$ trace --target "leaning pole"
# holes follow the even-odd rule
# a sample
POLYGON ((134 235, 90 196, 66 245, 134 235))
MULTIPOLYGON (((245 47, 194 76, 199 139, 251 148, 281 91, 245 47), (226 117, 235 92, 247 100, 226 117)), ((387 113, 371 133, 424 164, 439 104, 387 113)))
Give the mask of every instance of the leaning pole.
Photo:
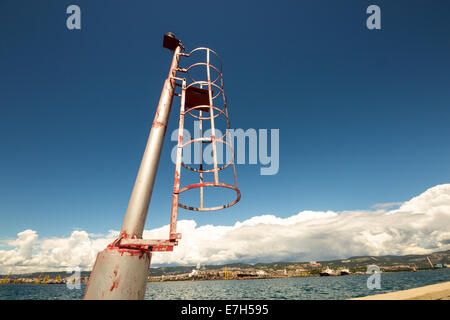
POLYGON ((173 34, 169 33, 164 36, 163 47, 173 51, 173 58, 169 73, 164 85, 150 133, 119 236, 98 255, 83 299, 144 299, 147 280, 152 256, 152 252, 173 251, 182 235, 177 232, 178 208, 199 212, 213 211, 227 208, 237 203, 241 197, 237 184, 233 147, 227 142, 230 126, 225 95, 223 86, 222 64, 219 55, 209 48, 199 47, 186 54, 180 41, 173 34), (173 99, 176 94, 180 99, 178 138, 171 211, 168 239, 143 239, 143 232, 156 176, 173 99), (183 162, 183 148, 194 144, 199 144, 199 155, 201 160, 203 144, 212 144, 213 162, 208 169, 206 162, 201 161, 198 168, 192 167, 183 162), (205 196, 203 191, 208 188, 230 189, 235 191, 237 197, 232 201, 221 205, 205 206, 205 196), (198 121, 201 137, 184 141, 185 117, 191 120, 193 127, 198 121), (193 189, 200 191, 199 206, 179 202, 180 194, 193 189), (198 182, 180 188, 181 168, 195 172, 198 176, 198 182), (217 144, 228 147, 232 155, 231 160, 224 165, 219 166, 217 144), (185 68, 179 68, 180 57, 200 56, 204 59, 185 68), (216 120, 219 116, 226 124, 226 134, 215 136, 216 120), (226 177, 223 171, 227 168, 232 168, 234 184, 224 183, 226 177), (202 80, 193 78, 192 69, 204 71, 202 80), (204 174, 214 173, 214 181, 204 181, 204 174), (208 125, 212 130, 203 131, 208 125), (186 76, 178 77, 177 72, 186 76), (179 88, 180 93, 176 93, 175 88, 179 88), (215 59, 216 65, 211 61, 215 59))
POLYGON ((130 199, 121 230, 119 238, 98 254, 89 281, 84 298, 85 300, 96 299, 143 299, 145 293, 149 268, 151 260, 151 251, 146 246, 134 247, 120 247, 121 242, 128 239, 142 239, 146 217, 151 198, 170 112, 175 90, 175 78, 182 46, 181 42, 175 39, 172 34, 168 34, 177 43, 173 48, 174 53, 168 77, 165 81, 145 150, 130 199))

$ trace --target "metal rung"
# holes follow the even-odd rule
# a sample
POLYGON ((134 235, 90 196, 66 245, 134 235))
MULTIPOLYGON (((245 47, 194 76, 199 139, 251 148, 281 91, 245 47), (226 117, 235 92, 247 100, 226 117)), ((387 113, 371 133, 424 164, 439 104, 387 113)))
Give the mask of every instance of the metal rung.
POLYGON ((165 246, 176 246, 178 243, 178 241, 172 240, 158 240, 138 239, 122 239, 119 244, 119 247, 141 246, 143 247, 148 246, 146 247, 165 246))
POLYGON ((170 239, 180 239, 182 238, 182 234, 180 233, 172 233, 174 234, 170 234, 170 239))
POLYGON ((173 251, 174 246, 155 246, 151 248, 151 251, 154 252, 162 252, 173 251))

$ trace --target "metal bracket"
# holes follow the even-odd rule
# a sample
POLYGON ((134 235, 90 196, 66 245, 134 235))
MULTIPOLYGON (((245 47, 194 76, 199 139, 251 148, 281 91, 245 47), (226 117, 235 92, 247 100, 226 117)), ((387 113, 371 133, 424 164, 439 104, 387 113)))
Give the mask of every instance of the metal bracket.
MULTIPOLYGON (((174 239, 164 240, 137 239, 122 239, 119 244, 119 248, 123 248, 134 249, 149 251, 173 251, 174 246, 178 245, 178 241, 174 239)), ((178 239, 182 237, 179 233, 180 237, 178 239)))

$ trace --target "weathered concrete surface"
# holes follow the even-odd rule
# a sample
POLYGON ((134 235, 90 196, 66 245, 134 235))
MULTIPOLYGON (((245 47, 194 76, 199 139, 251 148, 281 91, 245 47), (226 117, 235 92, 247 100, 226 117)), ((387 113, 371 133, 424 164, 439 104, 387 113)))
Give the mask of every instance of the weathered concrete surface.
POLYGON ((450 300, 450 282, 441 283, 407 290, 393 292, 382 294, 374 295, 352 299, 350 300, 450 300))

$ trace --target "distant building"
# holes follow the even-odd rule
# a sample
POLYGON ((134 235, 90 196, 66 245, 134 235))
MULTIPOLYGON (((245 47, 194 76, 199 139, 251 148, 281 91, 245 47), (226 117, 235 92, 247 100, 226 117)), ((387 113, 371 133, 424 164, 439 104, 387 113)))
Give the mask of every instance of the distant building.
POLYGON ((321 264, 316 262, 317 261, 310 261, 309 264, 311 267, 321 267, 321 264))

